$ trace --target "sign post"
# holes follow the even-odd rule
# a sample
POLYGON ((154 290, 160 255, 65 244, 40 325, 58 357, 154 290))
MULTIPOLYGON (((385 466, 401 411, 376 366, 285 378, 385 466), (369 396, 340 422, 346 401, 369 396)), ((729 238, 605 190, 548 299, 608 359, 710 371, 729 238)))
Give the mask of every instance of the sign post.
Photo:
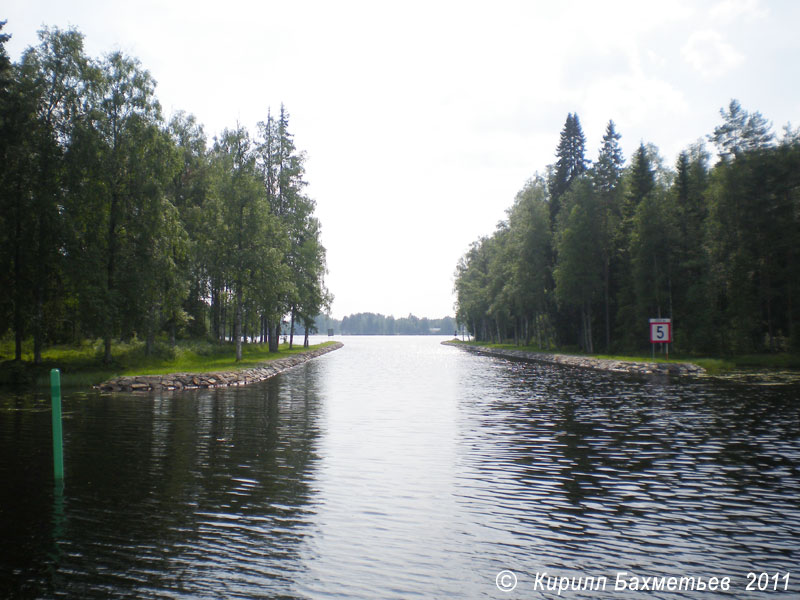
POLYGON ((668 357, 669 345, 672 341, 672 332, 671 319, 665 318, 649 318, 650 330, 650 340, 653 351, 653 360, 655 352, 654 353, 655 344, 659 343, 663 343, 667 344, 666 349, 667 359, 668 357))

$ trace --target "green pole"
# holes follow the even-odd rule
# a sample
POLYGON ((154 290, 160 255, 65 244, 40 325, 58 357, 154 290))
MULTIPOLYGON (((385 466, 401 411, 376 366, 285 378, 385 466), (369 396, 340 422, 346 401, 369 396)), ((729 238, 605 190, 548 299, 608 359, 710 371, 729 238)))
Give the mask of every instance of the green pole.
POLYGON ((56 483, 63 483, 64 477, 63 454, 62 417, 60 371, 57 369, 51 369, 51 392, 52 414, 53 453, 54 463, 54 476, 56 483))

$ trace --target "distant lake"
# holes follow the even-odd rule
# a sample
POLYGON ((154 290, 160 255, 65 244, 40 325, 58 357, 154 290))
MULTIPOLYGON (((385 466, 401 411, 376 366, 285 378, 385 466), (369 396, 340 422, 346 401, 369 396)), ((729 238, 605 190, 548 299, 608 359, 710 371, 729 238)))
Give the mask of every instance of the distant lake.
POLYGON ((642 379, 479 356, 439 344, 444 337, 343 337, 345 347, 259 385, 152 395, 71 393, 64 400, 65 489, 59 494, 52 484, 49 397, 1 392, 0 400, 0 598, 558 598, 557 592, 540 589, 547 577, 607 577, 606 590, 563 591, 563 598, 800 598, 800 388, 671 378, 642 379), (730 591, 613 591, 618 572, 641 577, 731 577, 730 591), (776 591, 746 591, 747 573, 777 575, 776 591), (513 581, 501 571, 512 571, 518 585, 509 593, 497 588, 513 581), (787 592, 782 578, 791 571, 787 592))

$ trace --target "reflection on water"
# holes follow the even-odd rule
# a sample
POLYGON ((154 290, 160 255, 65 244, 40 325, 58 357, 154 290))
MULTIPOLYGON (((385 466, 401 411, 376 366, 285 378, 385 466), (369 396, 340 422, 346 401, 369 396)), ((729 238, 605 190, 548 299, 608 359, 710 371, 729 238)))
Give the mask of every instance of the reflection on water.
POLYGON ((3 479, 12 483, 2 492, 3 539, 17 539, 18 545, 4 543, 0 555, 2 574, 0 595, 57 595, 65 590, 71 597, 156 596, 165 588, 179 594, 251 597, 250 589, 288 590, 297 578, 297 544, 304 534, 310 477, 316 461, 318 399, 313 384, 283 378, 252 387, 244 395, 235 389, 202 390, 159 396, 92 395, 68 399, 65 418, 66 485, 62 496, 51 489, 49 454, 41 430, 47 431, 47 412, 5 412, 2 441, 3 479), (17 421, 11 432, 5 427, 8 416, 17 421), (31 457, 36 460, 35 468, 25 467, 31 457))
POLYGON ((474 414, 495 413, 466 435, 487 441, 490 436, 498 447, 493 455, 477 455, 476 472, 489 475, 484 481, 495 485, 496 506, 486 510, 513 523, 514 541, 509 543, 515 562, 531 574, 542 570, 565 575, 604 574, 612 578, 618 569, 648 575, 731 575, 743 580, 749 569, 796 570, 800 541, 800 430, 797 389, 769 390, 742 387, 714 388, 683 381, 624 382, 606 375, 582 373, 583 380, 573 380, 575 372, 542 366, 497 363, 497 379, 508 393, 501 399, 476 396, 474 414))
MULTIPOLYGON (((696 597, 701 592, 612 592, 617 570, 647 576, 730 576, 742 598, 747 571, 797 572, 800 543, 800 391, 797 386, 753 386, 708 380, 626 379, 606 374, 519 363, 465 353, 428 338, 349 338, 343 349, 261 384, 241 388, 175 393, 154 396, 76 394, 65 399, 65 489, 53 489, 47 398, 6 396, 0 404, 0 597, 303 598, 516 598, 557 597, 533 588, 537 571, 559 576, 605 575, 611 581, 607 592, 566 592, 571 598, 696 597), (511 595, 498 591, 494 576, 503 569, 514 570, 520 583, 511 595)), ((800 597, 799 580, 770 596, 800 597)))

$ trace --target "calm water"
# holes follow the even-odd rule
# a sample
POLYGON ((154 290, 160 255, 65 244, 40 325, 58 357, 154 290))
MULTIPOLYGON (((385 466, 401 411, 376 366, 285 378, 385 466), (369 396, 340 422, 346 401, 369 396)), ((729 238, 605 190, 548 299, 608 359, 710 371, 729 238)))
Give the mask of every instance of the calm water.
POLYGON ((0 407, 0 598, 556 598, 558 593, 537 588, 536 573, 560 577, 608 577, 606 591, 563 591, 564 598, 800 598, 800 390, 795 386, 763 386, 668 379, 636 379, 480 357, 439 344, 440 338, 344 338, 345 347, 267 382, 247 387, 146 396, 75 393, 65 396, 65 487, 62 495, 52 487, 48 399, 5 394, 0 407), (732 577, 731 592, 614 592, 614 579, 619 571, 641 576, 732 577), (791 573, 788 591, 745 592, 749 572, 791 573), (504 569, 515 572, 519 585, 509 594, 498 589, 495 576, 504 569))

